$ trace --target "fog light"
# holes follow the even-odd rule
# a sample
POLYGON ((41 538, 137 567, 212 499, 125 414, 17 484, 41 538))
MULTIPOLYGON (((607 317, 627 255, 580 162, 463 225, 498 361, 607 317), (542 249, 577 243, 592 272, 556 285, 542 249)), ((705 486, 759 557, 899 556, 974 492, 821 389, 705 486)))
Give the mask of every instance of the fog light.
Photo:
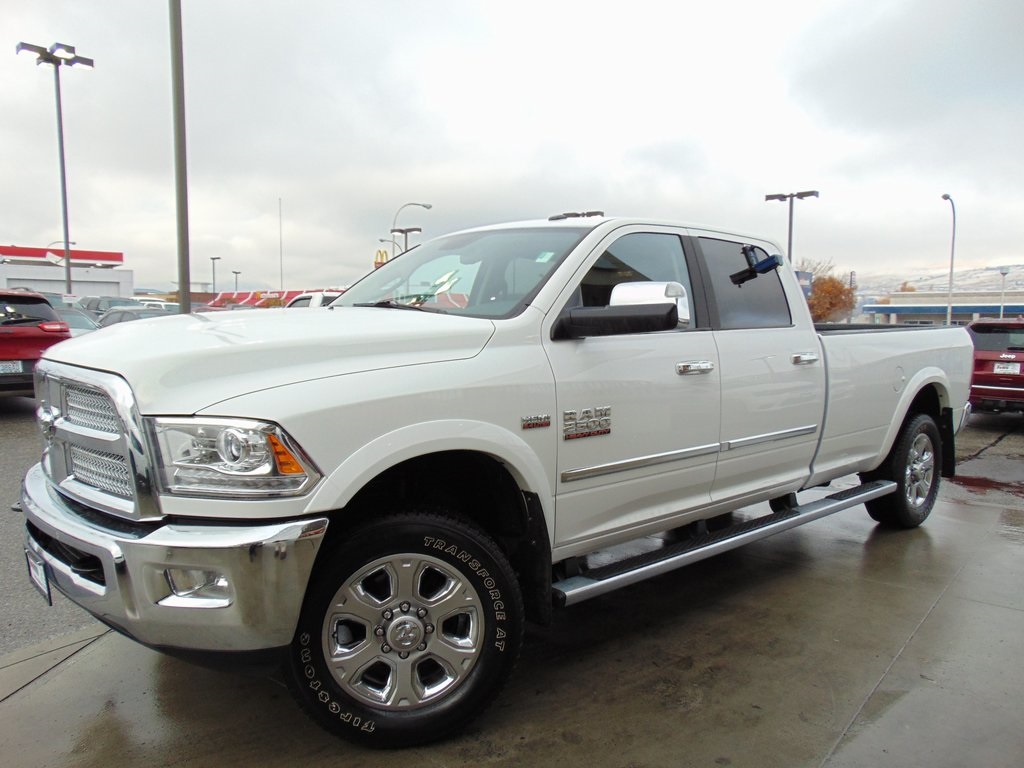
POLYGON ((172 594, 159 601, 160 605, 174 607, 215 608, 228 606, 232 603, 230 583, 226 575, 219 572, 202 569, 182 568, 169 568, 163 571, 172 594))

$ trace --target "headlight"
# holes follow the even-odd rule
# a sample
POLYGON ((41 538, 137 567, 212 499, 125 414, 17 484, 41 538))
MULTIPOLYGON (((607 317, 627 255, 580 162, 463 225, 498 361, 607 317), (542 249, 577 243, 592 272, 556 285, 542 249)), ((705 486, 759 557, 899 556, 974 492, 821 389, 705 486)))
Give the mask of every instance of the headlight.
POLYGON ((189 419, 155 418, 148 421, 153 444, 157 450, 156 463, 158 482, 162 492, 181 495, 266 497, 298 495, 308 491, 321 477, 313 464, 281 428, 268 422, 237 419, 189 419))

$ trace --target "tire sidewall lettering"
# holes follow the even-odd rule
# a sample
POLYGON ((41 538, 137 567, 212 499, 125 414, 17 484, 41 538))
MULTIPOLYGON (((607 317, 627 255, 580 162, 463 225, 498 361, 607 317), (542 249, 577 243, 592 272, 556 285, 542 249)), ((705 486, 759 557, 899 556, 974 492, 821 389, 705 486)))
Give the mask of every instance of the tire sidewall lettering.
MULTIPOLYGON (((459 563, 463 563, 480 581, 484 588, 482 593, 487 595, 491 602, 491 613, 497 623, 504 622, 507 617, 501 591, 498 587, 496 580, 491 573, 476 556, 457 545, 445 539, 432 536, 424 536, 423 541, 424 550, 434 550, 453 557, 459 563)), ((507 649, 504 640, 505 632, 499 625, 496 630, 493 646, 497 651, 503 652, 507 649)))
POLYGON ((310 663, 312 652, 310 647, 311 641, 311 634, 304 632, 299 635, 299 657, 302 664, 303 673, 309 682, 309 688, 317 693, 317 700, 324 705, 329 713, 352 727, 367 733, 373 733, 376 729, 375 720, 365 718, 343 709, 341 704, 332 698, 327 689, 317 676, 317 672, 314 665, 310 663))

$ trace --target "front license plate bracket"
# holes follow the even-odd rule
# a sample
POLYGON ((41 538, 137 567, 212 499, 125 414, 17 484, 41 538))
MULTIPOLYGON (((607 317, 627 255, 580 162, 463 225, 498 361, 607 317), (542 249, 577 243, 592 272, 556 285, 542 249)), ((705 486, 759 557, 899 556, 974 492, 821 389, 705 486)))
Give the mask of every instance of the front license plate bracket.
POLYGON ((53 603, 47 566, 44 560, 31 550, 26 548, 25 553, 29 577, 32 584, 40 593, 46 601, 51 607, 53 603))

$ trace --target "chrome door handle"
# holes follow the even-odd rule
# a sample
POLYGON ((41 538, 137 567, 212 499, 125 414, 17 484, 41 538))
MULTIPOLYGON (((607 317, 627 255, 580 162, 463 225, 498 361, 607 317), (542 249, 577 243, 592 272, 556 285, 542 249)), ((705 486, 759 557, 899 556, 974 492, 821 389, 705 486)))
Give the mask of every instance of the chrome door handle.
POLYGON ((795 365, 806 365, 815 363, 819 361, 819 355, 813 351, 809 353, 796 353, 792 355, 791 362, 795 365))
POLYGON ((676 364, 676 370, 677 374, 682 376, 691 375, 709 374, 714 370, 715 366, 713 361, 691 361, 681 362, 676 364))

